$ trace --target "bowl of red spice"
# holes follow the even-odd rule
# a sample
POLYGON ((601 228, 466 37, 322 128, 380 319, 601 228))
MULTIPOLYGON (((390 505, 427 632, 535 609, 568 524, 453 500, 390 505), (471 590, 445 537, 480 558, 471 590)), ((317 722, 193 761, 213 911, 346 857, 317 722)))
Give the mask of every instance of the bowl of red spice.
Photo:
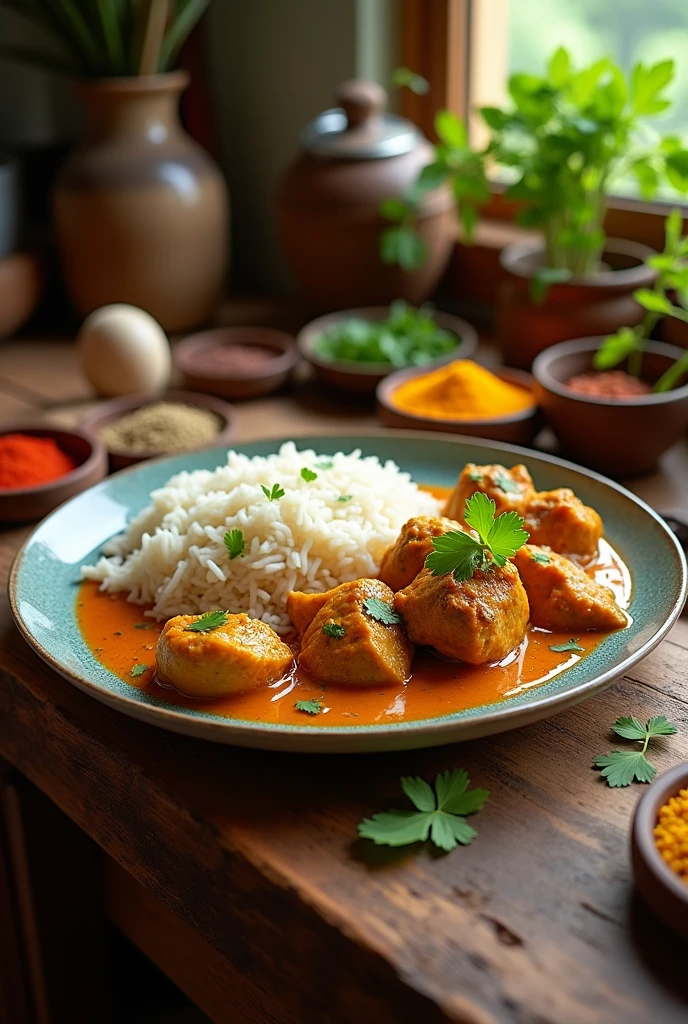
POLYGON ((595 371, 593 360, 604 339, 599 336, 560 343, 542 352, 533 363, 536 399, 570 459, 608 475, 617 477, 640 475, 655 468, 660 458, 688 430, 688 374, 683 374, 670 391, 654 392, 652 387, 685 352, 681 348, 650 340, 642 357, 642 371, 639 378, 629 373, 628 363, 609 371, 595 371))
POLYGON ((19 426, 5 428, 0 435, 0 522, 20 522, 40 519, 62 503, 101 480, 107 473, 107 456, 104 447, 98 440, 78 431, 42 426, 19 426))
POLYGON ((236 399, 254 398, 274 392, 287 382, 299 358, 299 354, 292 336, 282 331, 270 328, 247 326, 235 326, 208 330, 189 336, 175 347, 173 357, 175 366, 182 372, 185 386, 191 390, 236 399))
POLYGON ((688 938, 688 763, 682 763, 655 780, 646 791, 636 807, 631 834, 631 856, 636 883, 646 903, 665 924, 683 938, 688 938))

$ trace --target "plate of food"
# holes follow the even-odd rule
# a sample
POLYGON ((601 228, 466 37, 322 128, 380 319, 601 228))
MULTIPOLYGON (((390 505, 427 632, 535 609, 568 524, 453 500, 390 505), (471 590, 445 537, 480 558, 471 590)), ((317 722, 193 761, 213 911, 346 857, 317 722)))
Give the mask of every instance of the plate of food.
POLYGON ((43 659, 77 687, 124 713, 167 729, 216 741, 268 749, 331 752, 379 751, 438 745, 500 732, 552 715, 600 691, 658 645, 680 613, 686 597, 686 560, 671 531, 650 508, 615 483, 551 456, 477 439, 427 433, 383 432, 256 442, 147 462, 114 475, 65 504, 38 525, 16 557, 10 580, 10 604, 20 632, 43 659))

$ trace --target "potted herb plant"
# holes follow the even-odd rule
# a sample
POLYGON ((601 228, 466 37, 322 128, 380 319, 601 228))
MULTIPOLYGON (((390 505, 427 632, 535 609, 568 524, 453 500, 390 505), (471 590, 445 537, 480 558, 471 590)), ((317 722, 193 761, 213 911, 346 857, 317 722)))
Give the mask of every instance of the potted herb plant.
POLYGON ((188 84, 187 72, 172 70, 180 48, 210 0, 31 0, 0 0, 35 23, 54 46, 33 50, 0 47, 1 57, 30 61, 75 79, 77 94, 85 109, 85 134, 82 142, 61 170, 54 196, 55 226, 65 285, 75 308, 82 316, 109 302, 127 302, 143 308, 157 318, 167 331, 177 331, 201 323, 209 316, 224 283, 228 253, 226 188, 223 177, 208 155, 182 129, 178 116, 179 96, 188 84))
POLYGON ((671 300, 671 295, 688 287, 688 239, 681 239, 681 215, 677 209, 667 218, 665 251, 649 257, 645 264, 657 274, 653 289, 637 289, 633 295, 643 312, 642 322, 633 326, 625 325, 606 338, 591 337, 559 343, 538 355, 533 366, 536 396, 546 416, 566 450, 575 460, 614 476, 636 475, 653 468, 662 454, 688 430, 688 351, 650 339, 653 331, 664 316, 688 324, 688 312, 671 300))
POLYGON ((540 350, 563 339, 610 332, 639 322, 644 314, 632 297, 635 289, 652 286, 656 269, 644 263, 648 248, 628 241, 606 238, 603 227, 607 198, 621 180, 630 176, 638 182, 643 196, 650 199, 665 181, 682 192, 688 191, 688 152, 676 136, 657 137, 646 121, 670 107, 664 94, 674 75, 673 61, 636 65, 628 79, 608 57, 576 70, 565 48, 556 50, 543 76, 521 73, 510 76, 508 87, 510 102, 505 108, 485 107, 479 111, 490 135, 481 149, 470 146, 464 123, 448 111, 439 111, 435 124, 440 143, 435 147, 435 161, 424 168, 402 203, 382 208, 393 223, 382 238, 382 258, 397 262, 409 248, 407 236, 414 234, 416 208, 421 196, 447 181, 451 182, 465 238, 470 241, 479 210, 489 197, 488 169, 502 169, 508 181, 504 196, 518 204, 517 222, 542 233, 538 242, 506 246, 501 262, 508 275, 498 298, 497 329, 508 364, 527 368, 540 350))

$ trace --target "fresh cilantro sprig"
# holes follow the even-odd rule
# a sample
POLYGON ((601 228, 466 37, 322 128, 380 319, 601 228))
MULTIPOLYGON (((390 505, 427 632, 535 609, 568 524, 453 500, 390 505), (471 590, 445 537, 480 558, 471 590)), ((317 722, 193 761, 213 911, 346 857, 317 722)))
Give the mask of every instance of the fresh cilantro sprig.
POLYGON ((185 626, 185 631, 200 632, 210 632, 225 625, 228 620, 229 613, 221 610, 217 610, 204 613, 197 619, 185 626))
POLYGON ((649 744, 653 738, 677 733, 676 727, 667 720, 664 715, 650 717, 645 726, 633 716, 621 716, 612 725, 612 731, 621 738, 643 743, 641 750, 628 750, 612 751, 608 754, 596 757, 593 763, 595 767, 602 769, 601 774, 612 788, 629 786, 634 780, 643 783, 649 783, 654 779, 657 769, 645 756, 649 744))
POLYGON ((384 625, 393 625, 401 623, 402 619, 397 613, 391 605, 379 598, 371 597, 363 601, 363 610, 372 618, 384 625))
POLYGON ((346 630, 341 624, 333 622, 328 622, 322 626, 322 631, 326 636, 339 639, 345 636, 346 630))
POLYGON ((468 790, 469 778, 464 768, 438 774, 435 780, 434 789, 420 777, 405 777, 401 779, 403 791, 417 810, 392 810, 376 814, 360 823, 358 827, 359 835, 379 845, 402 846, 430 839, 434 845, 447 852, 451 851, 459 844, 467 845, 477 836, 477 832, 464 818, 480 810, 488 798, 488 790, 479 788, 468 790))
POLYGON ((310 699, 306 700, 297 700, 294 705, 297 710, 311 715, 315 715, 319 714, 323 706, 322 700, 314 699, 310 699))
POLYGON ((279 499, 284 496, 285 492, 277 482, 270 489, 263 485, 261 485, 261 489, 269 501, 274 501, 279 499))
POLYGON ((524 520, 515 512, 507 512, 495 517, 496 503, 481 492, 476 492, 466 502, 464 517, 467 524, 477 532, 479 540, 467 533, 454 531, 432 538, 433 551, 426 557, 425 564, 436 577, 451 573, 457 582, 465 581, 471 578, 478 569, 487 570, 494 564, 501 567, 527 542, 529 535, 523 528, 524 520))
POLYGON ((306 482, 311 482, 317 479, 318 474, 306 467, 303 467, 300 472, 302 479, 306 482))
POLYGON ((236 528, 226 532, 223 539, 226 548, 231 561, 243 555, 245 547, 245 541, 243 533, 240 529, 236 528))
POLYGON ((142 664, 136 664, 131 667, 130 674, 133 677, 139 677, 147 671, 149 666, 142 664))

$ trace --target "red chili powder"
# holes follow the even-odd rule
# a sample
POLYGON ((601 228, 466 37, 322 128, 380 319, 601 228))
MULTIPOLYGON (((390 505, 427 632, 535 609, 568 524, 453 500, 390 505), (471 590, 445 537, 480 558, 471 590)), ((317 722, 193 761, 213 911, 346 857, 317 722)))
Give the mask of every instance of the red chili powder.
POLYGON ((36 486, 64 476, 77 467, 75 461, 61 449, 53 438, 32 436, 19 433, 0 435, 0 490, 21 489, 36 486))
POLYGON ((582 394, 600 398, 629 398, 638 397, 650 393, 651 389, 650 385, 646 382, 619 370, 619 371, 592 372, 575 376, 566 381, 566 386, 573 391, 582 394))
POLYGON ((237 344, 215 345, 200 349, 194 356, 194 368, 203 373, 220 373, 231 375, 245 376, 257 372, 263 371, 272 360, 280 355, 279 351, 268 347, 237 344))

